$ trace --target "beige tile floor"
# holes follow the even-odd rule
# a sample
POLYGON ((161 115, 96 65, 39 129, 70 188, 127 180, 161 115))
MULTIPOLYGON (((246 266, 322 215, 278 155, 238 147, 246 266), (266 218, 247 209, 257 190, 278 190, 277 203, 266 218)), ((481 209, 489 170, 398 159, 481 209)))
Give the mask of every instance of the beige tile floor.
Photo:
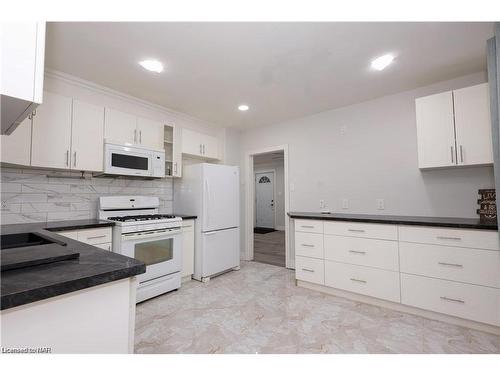
POLYGON ((243 262, 241 270, 228 273, 212 279, 207 284, 191 281, 183 285, 179 291, 166 294, 137 305, 135 352, 140 353, 500 353, 500 337, 431 320, 312 291, 295 286, 293 271, 280 267, 254 262, 243 262))

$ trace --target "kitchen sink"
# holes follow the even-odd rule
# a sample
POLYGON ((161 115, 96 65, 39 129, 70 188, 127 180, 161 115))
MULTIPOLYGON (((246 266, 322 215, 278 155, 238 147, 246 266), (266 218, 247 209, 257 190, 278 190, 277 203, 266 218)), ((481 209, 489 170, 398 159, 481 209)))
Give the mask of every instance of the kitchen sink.
POLYGON ((17 233, 15 234, 9 234, 1 235, 0 245, 1 249, 9 249, 14 248, 34 246, 55 243, 57 242, 44 237, 36 233, 17 233))

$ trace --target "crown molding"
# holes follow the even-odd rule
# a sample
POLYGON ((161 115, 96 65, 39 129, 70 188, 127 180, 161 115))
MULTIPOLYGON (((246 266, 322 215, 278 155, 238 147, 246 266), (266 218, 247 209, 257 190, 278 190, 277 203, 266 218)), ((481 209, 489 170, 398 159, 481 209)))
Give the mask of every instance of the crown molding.
POLYGON ((78 77, 52 69, 45 69, 45 76, 51 78, 62 81, 109 96, 126 102, 144 107, 144 108, 160 112, 181 119, 203 124, 215 129, 223 129, 221 127, 209 122, 187 114, 173 110, 168 108, 121 92, 78 77))

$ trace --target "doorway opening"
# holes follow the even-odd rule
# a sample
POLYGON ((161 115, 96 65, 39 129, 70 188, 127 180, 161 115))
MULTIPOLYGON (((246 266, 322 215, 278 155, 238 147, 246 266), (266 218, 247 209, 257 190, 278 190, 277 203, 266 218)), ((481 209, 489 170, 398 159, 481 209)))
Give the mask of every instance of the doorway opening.
POLYGON ((253 160, 254 186, 254 210, 253 233, 254 252, 253 257, 254 261, 282 267, 286 267, 286 244, 285 223, 286 219, 285 202, 285 159, 283 150, 276 151, 254 155, 253 160))

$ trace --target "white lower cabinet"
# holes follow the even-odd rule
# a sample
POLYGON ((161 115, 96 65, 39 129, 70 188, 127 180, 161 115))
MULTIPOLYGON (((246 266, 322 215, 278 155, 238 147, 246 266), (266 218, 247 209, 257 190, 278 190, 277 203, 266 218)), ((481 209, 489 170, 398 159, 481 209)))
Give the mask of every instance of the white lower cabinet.
POLYGON ((479 322, 500 327, 500 251, 497 231, 486 230, 362 223, 356 222, 300 219, 295 221, 296 280, 317 284, 336 289, 352 293, 352 298, 357 299, 356 294, 406 305, 416 314, 425 310, 443 314, 442 319, 446 321, 446 315, 467 319, 462 324, 476 327, 479 322))
POLYGON ((407 274, 401 273, 401 291, 403 304, 472 320, 494 325, 500 325, 500 289, 474 285, 407 274))
POLYGON ((296 279, 300 280, 323 285, 325 280, 324 275, 324 260, 299 256, 296 256, 296 265, 295 263, 296 271, 296 279))
POLYGON ((399 272, 390 271, 361 266, 329 261, 325 261, 325 285, 331 287, 346 290, 352 292, 395 302, 400 302, 400 287, 399 272))
POLYGON ((182 266, 181 277, 183 278, 187 277, 191 278, 194 272, 194 220, 185 220, 182 224, 182 266))
POLYGON ((105 250, 111 251, 112 247, 112 231, 111 227, 104 227, 100 228, 95 228, 75 230, 65 231, 59 231, 55 232, 55 233, 68 238, 98 247, 105 250))

